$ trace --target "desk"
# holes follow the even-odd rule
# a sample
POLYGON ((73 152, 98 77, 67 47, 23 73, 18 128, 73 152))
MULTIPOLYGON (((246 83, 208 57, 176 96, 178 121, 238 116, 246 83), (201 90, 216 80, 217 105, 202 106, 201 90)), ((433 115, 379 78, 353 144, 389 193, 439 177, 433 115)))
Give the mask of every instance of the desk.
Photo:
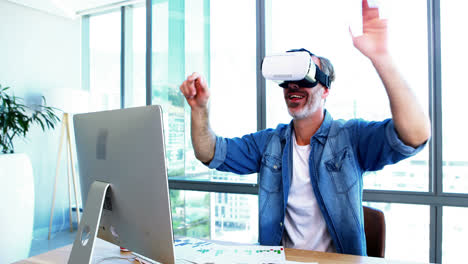
MULTIPOLYGON (((355 264, 359 263, 380 264, 401 264, 405 263, 409 264, 409 262, 390 261, 385 259, 369 257, 319 252, 313 251, 291 249, 285 248, 286 259, 291 261, 308 262, 317 262, 321 264, 355 264)), ((52 264, 67 263, 70 253, 72 245, 70 245, 60 248, 17 262, 15 264, 52 264)), ((98 238, 96 241, 93 255, 93 259, 115 256, 128 256, 130 253, 120 253, 120 249, 116 246, 98 238)), ((125 263, 123 260, 122 261, 118 261, 118 263, 125 263)), ((103 263, 112 263, 110 260, 103 263)))

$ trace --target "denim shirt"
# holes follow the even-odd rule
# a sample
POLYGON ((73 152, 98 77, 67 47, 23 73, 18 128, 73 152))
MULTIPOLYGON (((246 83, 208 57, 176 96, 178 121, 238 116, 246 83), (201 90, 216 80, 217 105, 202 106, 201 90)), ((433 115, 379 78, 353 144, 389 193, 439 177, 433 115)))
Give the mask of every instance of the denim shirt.
MULTIPOLYGON (((310 141, 311 149, 309 167, 312 187, 337 252, 358 255, 366 255, 366 242, 364 230, 362 202, 363 185, 362 174, 367 171, 381 170, 385 165, 392 164, 418 153, 425 145, 414 148, 406 145, 398 138, 392 118, 379 122, 370 122, 360 119, 344 120, 334 120, 326 110, 324 120, 310 141)), ((208 166, 218 170, 242 174, 259 173, 259 242, 263 245, 280 245, 284 230, 284 221, 288 196, 292 174, 292 146, 291 139, 293 122, 289 124, 279 124, 276 129, 267 129, 238 138, 229 139, 220 137, 216 137, 216 148, 214 157, 208 166)))

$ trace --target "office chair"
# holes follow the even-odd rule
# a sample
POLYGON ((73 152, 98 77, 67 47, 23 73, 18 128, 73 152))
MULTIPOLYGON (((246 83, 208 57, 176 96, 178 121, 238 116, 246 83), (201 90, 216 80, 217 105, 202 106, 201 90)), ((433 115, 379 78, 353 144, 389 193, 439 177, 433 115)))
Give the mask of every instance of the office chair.
POLYGON ((367 248, 367 255, 371 257, 377 257, 384 258, 385 252, 386 227, 385 224, 385 217, 382 211, 369 207, 363 205, 364 217, 364 226, 366 238, 367 248))

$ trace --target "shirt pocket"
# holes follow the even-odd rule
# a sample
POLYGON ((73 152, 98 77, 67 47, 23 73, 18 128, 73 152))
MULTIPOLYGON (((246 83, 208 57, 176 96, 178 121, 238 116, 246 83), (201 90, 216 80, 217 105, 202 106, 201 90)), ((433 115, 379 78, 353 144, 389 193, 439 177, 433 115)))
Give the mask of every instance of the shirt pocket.
POLYGON ((325 164, 326 169, 331 176, 332 180, 337 191, 337 193, 346 193, 356 184, 357 180, 357 173, 353 157, 349 147, 345 147, 344 149, 336 153, 334 157, 326 161, 325 164))
POLYGON ((280 192, 282 173, 282 162, 280 157, 274 156, 269 154, 265 154, 262 159, 262 163, 260 173, 260 188, 268 192, 280 192))

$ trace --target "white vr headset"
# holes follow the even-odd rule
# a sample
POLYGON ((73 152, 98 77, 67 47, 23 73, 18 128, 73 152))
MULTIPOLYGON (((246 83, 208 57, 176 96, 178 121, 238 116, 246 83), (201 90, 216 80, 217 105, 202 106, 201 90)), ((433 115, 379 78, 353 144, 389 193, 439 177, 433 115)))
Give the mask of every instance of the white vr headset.
POLYGON ((314 62, 311 57, 315 55, 305 49, 289 50, 288 52, 274 55, 265 56, 262 63, 262 73, 265 78, 266 79, 274 81, 279 84, 280 87, 287 88, 289 83, 294 83, 302 87, 311 88, 320 83, 329 89, 330 83, 329 76, 322 72, 318 66, 314 62))

